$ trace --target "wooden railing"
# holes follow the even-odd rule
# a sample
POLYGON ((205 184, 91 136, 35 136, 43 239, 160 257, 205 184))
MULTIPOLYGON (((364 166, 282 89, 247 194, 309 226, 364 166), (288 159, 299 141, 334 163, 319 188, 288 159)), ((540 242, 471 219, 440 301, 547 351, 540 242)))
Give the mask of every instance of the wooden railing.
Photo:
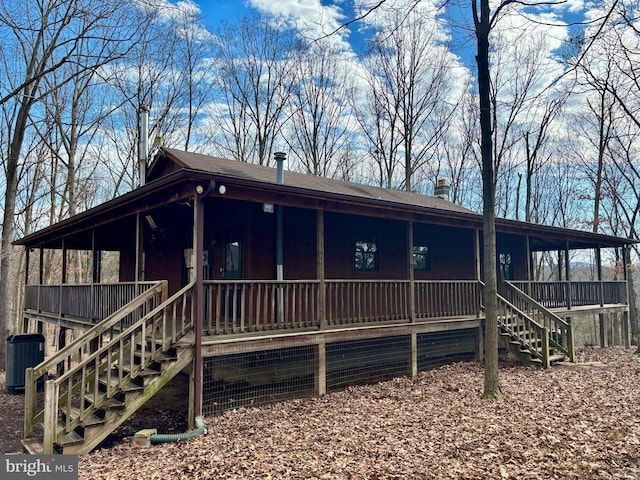
POLYGON ((548 333, 548 342, 550 346, 558 350, 568 357, 570 361, 574 361, 575 357, 574 335, 573 334, 572 325, 562 319, 539 303, 534 299, 518 288, 509 282, 503 282, 500 287, 500 293, 509 304, 529 318, 533 320, 539 325, 545 328, 548 333))
POLYGON ((78 426, 118 392, 122 385, 138 376, 160 353, 165 351, 192 327, 193 305, 191 298, 193 282, 163 302, 159 302, 157 297, 166 294, 166 282, 161 282, 108 318, 88 331, 81 337, 39 365, 26 371, 25 396, 24 438, 30 438, 37 423, 43 425, 43 446, 45 455, 53 452, 53 445, 78 426), (39 409, 35 408, 37 387, 44 380, 45 389, 44 405, 39 409), (65 373, 54 379, 49 379, 49 373, 60 363, 68 364, 69 368, 65 373), (130 325, 122 331, 118 328, 122 325, 130 325), (137 317, 138 321, 132 322, 126 320, 137 317), (151 310, 149 306, 155 304, 161 304, 151 310))
POLYGON ((205 319, 204 331, 211 335, 250 332, 275 329, 314 327, 319 327, 318 303, 319 281, 254 281, 239 280, 235 281, 204 281, 205 319))
POLYGON ((410 282, 401 280, 327 280, 326 285, 326 325, 337 325, 359 323, 370 323, 406 319, 410 318, 410 282))
POLYGON ((73 319, 78 319, 92 323, 97 323, 111 315, 148 290, 155 287, 158 282, 127 282, 112 284, 89 284, 75 285, 71 284, 51 285, 26 285, 25 290, 25 310, 55 317, 67 317, 73 319))
POLYGON ((497 313, 499 326, 505 331, 534 357, 540 360, 545 368, 548 368, 550 364, 549 339, 549 333, 548 329, 537 322, 531 317, 519 309, 502 296, 498 295, 498 311, 497 313))
POLYGON ((481 284, 476 281, 415 281, 416 316, 421 319, 426 318, 479 315, 481 303, 481 284))
MULTIPOLYGON (((259 281, 236 280, 232 281, 204 281, 205 325, 205 334, 214 335, 281 329, 310 328, 351 324, 372 323, 401 320, 408 321, 411 317, 411 283, 407 280, 326 280, 322 293, 320 281, 259 281), (321 293, 324 294, 324 324, 321 317, 321 293)), ((477 281, 417 281, 415 285, 415 312, 418 319, 479 315, 481 290, 477 281)))
POLYGON ((627 281, 587 281, 571 282, 561 281, 545 282, 511 281, 510 283, 547 308, 570 308, 576 306, 603 305, 608 304, 627 304, 627 281))

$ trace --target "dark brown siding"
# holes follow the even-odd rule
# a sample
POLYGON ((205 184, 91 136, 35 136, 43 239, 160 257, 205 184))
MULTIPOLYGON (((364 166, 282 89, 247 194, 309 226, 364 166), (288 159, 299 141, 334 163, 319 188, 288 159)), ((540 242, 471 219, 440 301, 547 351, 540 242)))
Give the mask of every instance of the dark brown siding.
POLYGON ((327 213, 325 220, 325 249, 326 263, 325 272, 326 278, 343 279, 408 279, 406 246, 407 230, 405 222, 367 217, 360 217, 349 215, 327 213), (364 272, 355 270, 355 243, 357 235, 370 235, 376 238, 379 266, 378 271, 364 272))
POLYGON ((474 230, 466 229, 420 224, 414 224, 414 244, 427 243, 430 248, 431 262, 431 272, 415 272, 415 280, 461 280, 476 279, 474 252, 474 230))

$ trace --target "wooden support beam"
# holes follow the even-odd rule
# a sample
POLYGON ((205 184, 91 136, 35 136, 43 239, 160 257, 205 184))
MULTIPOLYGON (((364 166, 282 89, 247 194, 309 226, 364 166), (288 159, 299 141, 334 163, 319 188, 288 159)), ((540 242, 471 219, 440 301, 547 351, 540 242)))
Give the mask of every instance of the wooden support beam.
POLYGON ((418 374, 417 351, 418 353, 417 342, 417 333, 414 332, 410 334, 411 340, 411 377, 416 377, 418 374))
POLYGON ((135 252, 135 265, 134 280, 137 282, 144 281, 144 227, 143 223, 144 219, 140 213, 136 213, 135 252))
POLYGON ((571 285, 571 276, 570 263, 569 248, 569 244, 568 239, 565 243, 565 276, 567 283, 567 308, 570 310, 572 306, 571 295, 572 290, 571 285))
POLYGON ((202 335, 204 319, 204 290, 203 279, 204 231, 204 202, 201 195, 196 194, 194 198, 193 245, 193 252, 194 258, 192 263, 194 267, 195 289, 194 338, 195 344, 193 358, 194 394, 194 416, 197 417, 202 414, 202 385, 203 381, 202 348, 202 335))
POLYGON ((314 349, 315 361, 315 396, 322 396, 326 394, 326 344, 323 340, 316 344, 314 349))
POLYGON ((325 272, 325 243, 324 239, 325 235, 324 210, 317 210, 316 223, 316 237, 317 255, 316 260, 317 277, 320 283, 318 299, 318 308, 319 324, 321 329, 326 326, 326 295, 325 272))
POLYGON ((415 324, 416 320, 415 287, 415 276, 413 262, 414 229, 413 222, 409 221, 407 224, 407 264, 408 276, 410 284, 409 289, 409 307, 410 321, 415 324))

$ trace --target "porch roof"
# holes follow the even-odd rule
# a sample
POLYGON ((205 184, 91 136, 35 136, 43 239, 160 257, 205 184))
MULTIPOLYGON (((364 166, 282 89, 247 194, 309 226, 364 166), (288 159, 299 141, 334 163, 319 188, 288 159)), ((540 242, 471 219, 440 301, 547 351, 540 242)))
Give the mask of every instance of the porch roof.
MULTIPOLYGON (((67 248, 90 248, 98 232, 101 248, 109 250, 109 237, 113 243, 118 240, 117 226, 126 229, 135 213, 143 213, 159 206, 182 201, 193 196, 195 185, 209 182, 223 183, 228 187, 225 197, 309 208, 315 208, 366 215, 478 229, 482 230, 482 215, 466 208, 441 198, 359 184, 288 171, 284 172, 282 185, 276 182, 275 168, 261 166, 162 147, 148 170, 148 183, 128 193, 16 241, 17 245, 50 248, 60 248, 63 237, 67 248)), ((497 235, 511 234, 529 235, 531 251, 604 247, 618 247, 638 242, 631 239, 504 219, 496 219, 497 235)))

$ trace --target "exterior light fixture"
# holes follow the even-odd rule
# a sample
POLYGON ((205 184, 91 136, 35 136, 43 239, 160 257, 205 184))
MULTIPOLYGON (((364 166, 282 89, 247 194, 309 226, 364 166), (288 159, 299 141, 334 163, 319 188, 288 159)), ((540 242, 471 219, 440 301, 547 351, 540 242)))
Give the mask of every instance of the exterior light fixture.
POLYGON ((271 214, 274 213, 274 204, 272 203, 263 203, 263 212, 271 214))
POLYGON ((196 193, 200 195, 204 192, 204 189, 202 185, 197 185, 195 188, 196 193))
POLYGON ((218 192, 220 195, 224 195, 225 194, 227 190, 225 185, 220 185, 218 188, 218 192))

